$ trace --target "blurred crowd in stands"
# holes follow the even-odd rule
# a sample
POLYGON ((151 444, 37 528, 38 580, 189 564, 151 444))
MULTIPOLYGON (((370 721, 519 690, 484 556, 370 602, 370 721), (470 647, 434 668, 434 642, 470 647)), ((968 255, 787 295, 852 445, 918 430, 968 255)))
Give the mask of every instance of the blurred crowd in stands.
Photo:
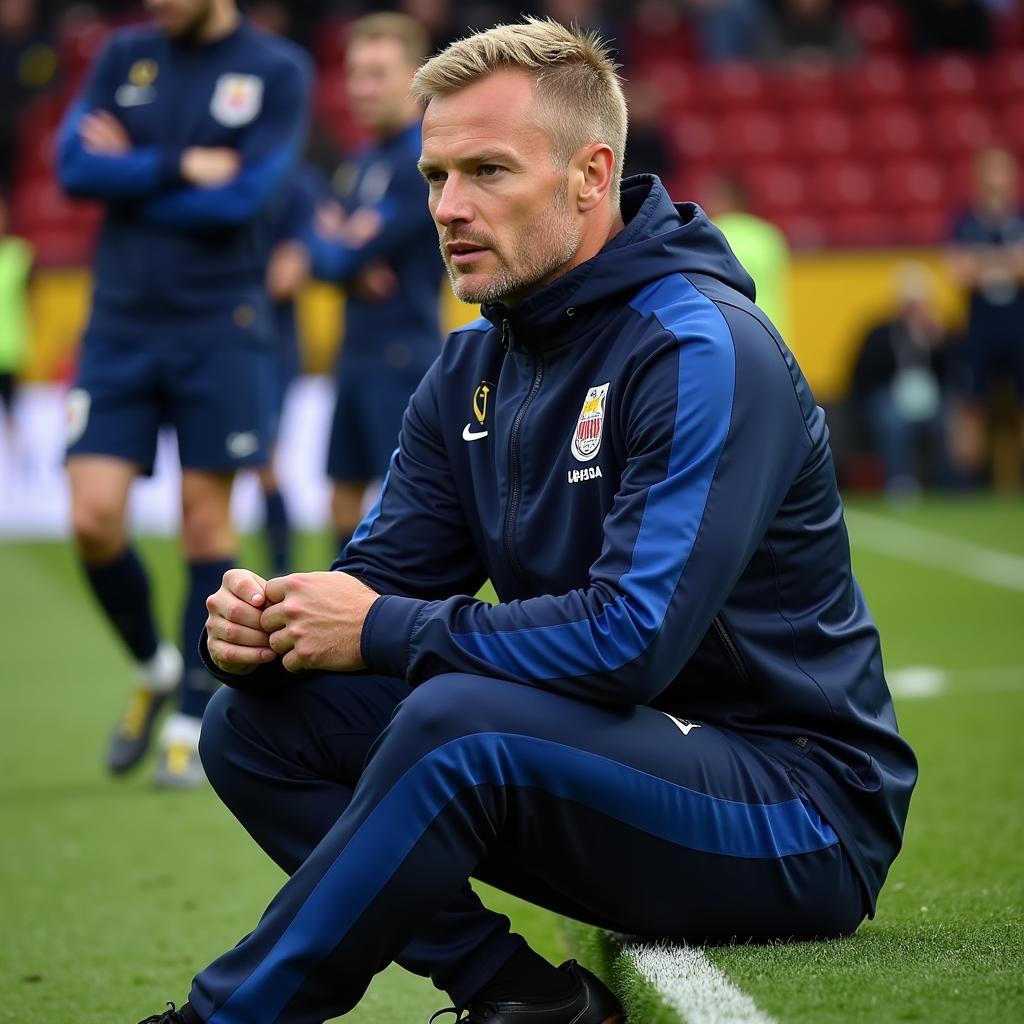
MULTIPOLYGON (((959 347, 938 319, 929 275, 918 266, 904 267, 893 286, 893 315, 866 332, 850 392, 864 440, 876 448, 883 481, 892 494, 914 493, 922 482, 957 487, 989 465, 986 426, 992 405, 1006 410, 1013 435, 1024 435, 1024 234, 1017 169, 1024 154, 1024 4, 1015 0, 703 0, 542 0, 528 11, 591 27, 613 41, 628 83, 631 123, 626 172, 658 172, 677 199, 695 199, 720 212, 749 218, 737 227, 784 263, 786 246, 809 252, 830 247, 949 247, 949 268, 970 307, 959 347), (924 466, 914 455, 922 445, 929 451, 924 466), (770 230, 750 230, 754 220, 770 230)), ((7 197, 11 230, 32 242, 37 266, 86 265, 99 210, 67 201, 55 183, 52 170, 53 134, 62 112, 110 28, 144 18, 140 3, 123 1, 0 0, 0 194, 7 197)), ((318 67, 309 158, 327 171, 361 139, 345 108, 345 26, 353 17, 377 9, 403 10, 425 24, 436 48, 472 30, 519 17, 524 5, 492 0, 300 0, 254 0, 243 5, 250 16, 271 31, 292 37, 312 52, 318 67)), ((1007 478, 1018 478, 1024 437, 1016 436, 1015 467, 1007 478)))

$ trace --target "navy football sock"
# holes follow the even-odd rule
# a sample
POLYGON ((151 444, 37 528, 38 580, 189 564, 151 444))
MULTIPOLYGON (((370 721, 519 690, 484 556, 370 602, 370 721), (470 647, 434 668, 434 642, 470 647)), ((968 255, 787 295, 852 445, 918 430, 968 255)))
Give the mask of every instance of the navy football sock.
POLYGON ((487 1002, 513 1001, 550 1002, 569 997, 574 991, 574 980, 566 973, 554 966, 524 943, 470 1001, 471 1006, 487 1002))
POLYGON ((189 588, 184 610, 182 648, 185 667, 181 709, 181 713, 200 719, 217 683, 203 666, 198 649, 200 637, 208 615, 205 602, 208 596, 220 588, 224 573, 235 565, 233 558, 207 561, 188 562, 189 588))
POLYGON ((128 547, 113 560, 101 565, 84 565, 85 573, 95 595, 115 628, 137 661, 148 661, 157 652, 158 638, 151 608, 150 591, 147 573, 132 547, 128 547))
POLYGON ((280 490, 264 493, 265 511, 265 532, 270 562, 274 575, 279 576, 287 574, 290 570, 291 559, 290 542, 290 527, 287 508, 280 490))

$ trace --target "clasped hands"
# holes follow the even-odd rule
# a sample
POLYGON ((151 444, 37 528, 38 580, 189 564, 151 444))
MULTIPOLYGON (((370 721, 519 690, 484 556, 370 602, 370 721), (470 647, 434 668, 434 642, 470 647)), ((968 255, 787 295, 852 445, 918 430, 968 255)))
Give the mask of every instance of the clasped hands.
POLYGON ((346 671, 364 668, 360 647, 363 622, 378 595, 358 579, 342 572, 297 573, 267 581, 249 570, 236 568, 225 573, 220 589, 207 599, 208 618, 206 628, 209 655, 218 669, 242 676, 280 657, 285 670, 292 672, 307 669, 346 671))

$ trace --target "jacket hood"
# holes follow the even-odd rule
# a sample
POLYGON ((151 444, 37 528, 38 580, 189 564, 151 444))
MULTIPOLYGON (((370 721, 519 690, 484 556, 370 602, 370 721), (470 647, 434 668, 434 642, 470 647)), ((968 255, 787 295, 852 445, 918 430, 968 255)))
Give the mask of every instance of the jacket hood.
POLYGON ((646 173, 622 180, 621 206, 625 227, 592 258, 511 308, 498 303, 484 305, 482 314, 497 325, 507 317, 515 330, 523 329, 534 335, 545 332, 587 308, 672 273, 699 274, 713 277, 752 300, 756 298, 753 280, 739 262, 721 231, 711 223, 705 212, 694 202, 673 203, 658 177, 646 173))

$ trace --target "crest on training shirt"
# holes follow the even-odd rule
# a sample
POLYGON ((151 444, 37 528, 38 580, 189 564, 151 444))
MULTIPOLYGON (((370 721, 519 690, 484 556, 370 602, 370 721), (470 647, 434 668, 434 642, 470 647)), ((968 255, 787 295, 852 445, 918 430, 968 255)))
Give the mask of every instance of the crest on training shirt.
POLYGON ((255 119, 261 110, 263 94, 263 80, 253 75, 226 73, 218 78, 210 105, 210 112, 219 123, 227 127, 238 127, 249 123, 255 119))
POLYGON ((595 458, 600 450, 605 414, 607 393, 610 386, 610 381, 590 388, 584 402, 576 424, 571 442, 571 452, 575 459, 582 462, 588 462, 595 458))
POLYGON ((473 413, 478 423, 483 425, 487 416, 489 397, 494 389, 494 385, 488 381, 481 381, 474 392, 472 402, 473 413))

